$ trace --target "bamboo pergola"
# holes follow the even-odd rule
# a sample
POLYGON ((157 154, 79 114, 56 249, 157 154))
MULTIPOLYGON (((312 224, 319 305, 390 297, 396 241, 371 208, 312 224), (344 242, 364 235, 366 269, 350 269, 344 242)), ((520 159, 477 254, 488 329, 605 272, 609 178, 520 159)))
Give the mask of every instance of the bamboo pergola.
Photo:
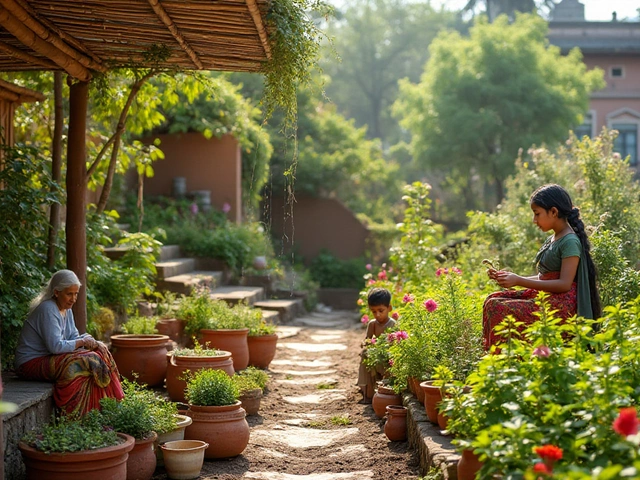
MULTIPOLYGON (((67 267, 76 273, 84 285, 86 281, 86 181, 87 173, 85 148, 88 84, 95 74, 121 67, 147 67, 192 70, 215 70, 257 72, 272 55, 265 21, 270 0, 0 0, 0 71, 56 70, 65 72, 74 80, 71 84, 66 180, 67 200, 66 236, 67 240, 67 267), (149 54, 155 51, 163 54, 149 54)), ((82 287, 74 311, 77 327, 82 332, 86 331, 86 291, 82 287)))

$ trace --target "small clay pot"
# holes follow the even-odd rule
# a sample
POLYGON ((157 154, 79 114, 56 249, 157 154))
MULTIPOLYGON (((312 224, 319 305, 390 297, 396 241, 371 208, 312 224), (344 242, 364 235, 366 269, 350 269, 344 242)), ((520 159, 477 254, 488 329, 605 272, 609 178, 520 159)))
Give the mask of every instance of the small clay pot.
POLYGON ((458 480, 475 480, 477 472, 480 470, 483 464, 479 460, 476 454, 471 449, 466 449, 462 451, 460 460, 458 461, 457 470, 457 476, 458 480))
POLYGON ((254 415, 258 413, 263 393, 261 388, 256 388, 254 389, 245 391, 238 398, 246 412, 247 415, 254 415))
POLYGON ((152 435, 144 439, 136 439, 133 449, 129 452, 129 456, 126 463, 127 469, 126 480, 150 480, 156 468, 156 458, 154 450, 154 443, 157 438, 157 434, 152 431, 152 435))
POLYGON ((432 423, 437 424, 438 422, 438 411, 437 407, 442 398, 441 388, 433 385, 433 381, 426 381, 419 383, 425 395, 424 403, 427 416, 432 423))
POLYGON ((407 437, 407 422, 406 418, 407 414, 407 408, 399 405, 388 405, 386 408, 386 415, 387 419, 384 428, 384 433, 390 441, 406 441, 407 437))
POLYGON ((372 399, 372 406, 377 417, 382 419, 385 415, 387 405, 402 405, 402 397, 394 392, 391 388, 379 385, 372 399))

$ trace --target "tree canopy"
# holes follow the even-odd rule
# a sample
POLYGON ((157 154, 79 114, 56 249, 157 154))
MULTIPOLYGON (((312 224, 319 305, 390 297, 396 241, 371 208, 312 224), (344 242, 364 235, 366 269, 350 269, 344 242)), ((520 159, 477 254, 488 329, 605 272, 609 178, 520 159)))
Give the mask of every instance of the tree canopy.
POLYGON ((499 16, 492 25, 482 18, 471 28, 469 38, 454 32, 442 32, 430 46, 431 56, 419 83, 414 84, 407 80, 401 81, 400 96, 394 107, 402 125, 411 132, 414 158, 423 165, 448 174, 459 181, 461 192, 467 195, 467 208, 475 207, 471 180, 477 175, 485 182, 494 184, 498 202, 503 198, 503 181, 514 172, 514 161, 521 149, 527 150, 533 144, 553 143, 566 138, 571 127, 581 123, 581 116, 587 111, 590 92, 604 86, 602 70, 588 70, 578 49, 574 49, 566 57, 546 40, 547 24, 543 19, 533 14, 519 14, 512 24, 506 16, 499 16))

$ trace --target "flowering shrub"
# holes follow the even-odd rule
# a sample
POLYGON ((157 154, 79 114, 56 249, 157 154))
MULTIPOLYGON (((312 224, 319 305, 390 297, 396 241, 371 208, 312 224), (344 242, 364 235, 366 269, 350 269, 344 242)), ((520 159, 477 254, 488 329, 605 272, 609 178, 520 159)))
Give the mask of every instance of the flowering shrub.
MULTIPOLYGON (((632 467, 638 458, 634 432, 639 427, 633 411, 622 408, 637 404, 640 393, 640 353, 636 343, 640 335, 640 298, 623 306, 606 308, 601 330, 594 334, 591 321, 573 318, 563 322, 549 310, 545 295, 541 294, 538 301, 541 307, 538 321, 525 328, 521 339, 515 332, 516 324, 510 317, 501 325, 509 341, 501 345, 500 353, 485 356, 468 380, 472 392, 465 394, 459 389, 443 403, 450 418, 449 429, 457 435, 456 444, 463 448, 473 448, 484 462, 479 478, 523 478, 538 479, 543 473, 550 478, 618 478, 623 469, 632 467), (537 466, 540 457, 543 466, 537 466), (632 435, 626 438, 619 433, 632 435)), ((637 472, 629 478, 639 478, 637 472)))
POLYGON ((373 371, 377 371, 384 376, 389 365, 390 356, 389 355, 389 348, 391 344, 389 337, 390 334, 384 333, 378 337, 374 337, 370 339, 366 339, 364 343, 365 352, 363 362, 367 368, 373 371))

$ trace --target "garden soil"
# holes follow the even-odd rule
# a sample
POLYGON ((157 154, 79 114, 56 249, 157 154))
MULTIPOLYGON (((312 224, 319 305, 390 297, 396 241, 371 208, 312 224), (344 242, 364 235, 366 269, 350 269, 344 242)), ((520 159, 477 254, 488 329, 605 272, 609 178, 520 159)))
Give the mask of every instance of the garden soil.
MULTIPOLYGON (((389 442, 383 432, 384 420, 377 419, 371 406, 360 403, 361 396, 355 384, 357 379, 360 345, 365 333, 355 312, 309 313, 288 325, 279 327, 279 338, 277 354, 268 371, 270 379, 257 415, 246 417, 251 429, 249 445, 239 457, 222 460, 205 460, 200 479, 232 480, 239 479, 274 480, 318 480, 419 479, 418 458, 406 442, 389 442)), ((168 478, 163 468, 159 466, 152 480, 164 480, 168 478)))

